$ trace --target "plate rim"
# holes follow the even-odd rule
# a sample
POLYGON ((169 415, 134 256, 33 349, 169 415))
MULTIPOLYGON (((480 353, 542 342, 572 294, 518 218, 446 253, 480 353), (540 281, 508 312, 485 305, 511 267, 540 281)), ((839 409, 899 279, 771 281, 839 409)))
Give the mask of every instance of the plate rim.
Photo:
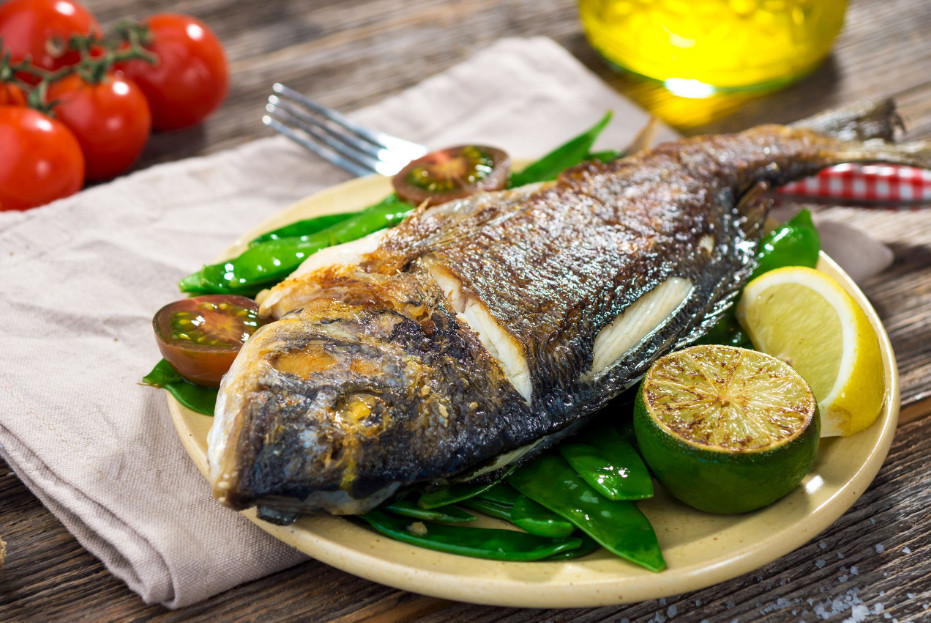
MULTIPOLYGON (((885 460, 896 430, 900 405, 899 376, 892 345, 876 311, 856 284, 831 258, 821 252, 818 267, 833 275, 864 310, 880 343, 887 390, 882 412, 874 426, 881 425, 881 430, 865 461, 837 491, 815 509, 763 539, 701 562, 648 575, 603 578, 599 581, 538 583, 493 573, 482 577, 421 569, 396 560, 390 561, 366 554, 337 540, 317 534, 299 522, 290 526, 278 526, 259 520, 253 508, 241 513, 264 531, 320 561, 360 577, 396 588, 436 597, 481 604, 512 607, 542 607, 557 608, 614 605, 670 596, 711 586, 755 570, 799 548, 831 525, 852 506, 872 482, 885 460)), ((288 216, 319 203, 318 214, 346 211, 363 207, 343 198, 347 196, 368 197, 373 202, 391 186, 388 178, 371 176, 347 181, 306 197, 278 212, 245 234, 226 250, 216 261, 235 255, 247 241, 292 219, 288 216)), ((183 446, 203 476, 207 476, 206 452, 200 447, 188 422, 190 418, 210 418, 186 410, 166 391, 171 418, 183 446)), ((503 563, 499 561, 483 561, 490 569, 513 565, 572 565, 584 563, 584 559, 557 563, 503 563)), ((399 543, 403 548, 443 557, 454 556, 399 543)), ((351 524, 343 518, 322 517, 311 519, 319 522, 351 524)), ((389 539, 373 534, 376 542, 389 539)))

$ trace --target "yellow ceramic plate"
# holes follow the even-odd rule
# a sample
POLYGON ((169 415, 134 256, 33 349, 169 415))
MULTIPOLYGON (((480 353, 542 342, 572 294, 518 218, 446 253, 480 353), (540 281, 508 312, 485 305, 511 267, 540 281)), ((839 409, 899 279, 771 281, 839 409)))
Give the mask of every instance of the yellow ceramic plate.
MULTIPOLYGON (((638 504, 653 524, 669 568, 661 573, 651 573, 602 550, 575 561, 523 563, 489 561, 435 552, 388 539, 336 516, 306 517, 291 526, 279 527, 256 519, 254 509, 243 514, 268 533, 319 560, 356 575, 397 588, 448 599, 505 606, 548 608, 592 607, 664 597, 702 588, 752 571, 796 549, 820 533, 845 512, 865 490, 883 464, 895 432, 899 409, 899 381, 893 350, 875 310, 850 278, 823 253, 818 268, 835 278, 865 310, 879 338, 883 356, 886 391, 884 410, 875 425, 853 437, 823 439, 815 466, 799 488, 770 507, 742 516, 714 516, 686 507, 657 489, 657 497, 638 504)), ((354 180, 314 195, 281 212, 231 246, 225 257, 240 253, 250 238, 293 221, 327 213, 355 210, 378 201, 391 191, 388 178, 372 177, 354 180)), ((172 417, 183 444, 202 473, 207 474, 206 437, 213 418, 184 409, 166 392, 172 417)), ((504 523, 489 519, 483 523, 504 527, 504 523)))

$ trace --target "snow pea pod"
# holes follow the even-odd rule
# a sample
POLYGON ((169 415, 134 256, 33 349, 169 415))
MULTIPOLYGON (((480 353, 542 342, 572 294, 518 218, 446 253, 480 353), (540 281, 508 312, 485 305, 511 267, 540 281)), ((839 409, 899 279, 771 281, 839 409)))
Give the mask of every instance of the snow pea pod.
POLYGON ((456 503, 469 499, 489 490, 509 475, 516 468, 512 467, 501 475, 497 480, 484 484, 470 484, 466 483, 454 484, 444 489, 422 494, 417 501, 417 505, 425 509, 431 509, 456 503))
POLYGON ((655 533, 647 519, 633 502, 609 500, 590 487, 571 467, 563 458, 553 455, 546 455, 521 466, 508 479, 508 483, 526 496, 570 521, 610 551, 634 563, 656 572, 663 570, 666 566, 655 533))
POLYGON ((151 372, 142 379, 143 383, 149 386, 166 389, 179 403, 191 410, 206 415, 213 416, 218 393, 218 389, 193 384, 182 377, 166 360, 162 359, 156 365, 151 372))
POLYGON ((635 449, 608 423, 601 423, 587 429, 577 436, 559 446, 559 451, 562 456, 583 479, 598 492, 612 500, 636 500, 649 498, 653 496, 652 480, 645 464, 635 449))
POLYGON ((395 225, 414 209, 410 204, 402 201, 394 193, 384 200, 343 221, 309 235, 292 238, 284 238, 257 243, 235 258, 221 263, 206 266, 181 280, 179 287, 183 292, 202 293, 224 293, 252 295, 282 280, 311 255, 324 248, 358 239, 376 231, 395 225))
POLYGON ((803 266, 814 268, 818 260, 820 248, 820 237, 815 227, 809 210, 803 209, 792 219, 781 225, 764 237, 760 244, 757 256, 757 265, 750 279, 755 278, 766 272, 785 266, 803 266))
POLYGON ((412 502, 405 500, 398 500, 389 505, 382 507, 383 510, 402 516, 438 522, 451 523, 458 523, 475 521, 478 517, 454 506, 441 507, 429 510, 421 508, 412 502))
POLYGON ((599 543, 583 532, 579 532, 572 538, 579 538, 583 541, 579 548, 551 556, 545 561, 564 561, 579 558, 587 555, 598 549, 599 543))
POLYGON ((524 495, 520 495, 511 511, 511 520, 514 524, 532 534, 551 537, 567 537, 576 531, 576 526, 524 495))
POLYGON ((362 516, 375 530, 382 534, 410 544, 443 552, 496 560, 527 562, 545 559, 558 554, 580 548, 583 542, 580 538, 553 539, 510 530, 473 528, 432 523, 412 522, 408 519, 390 515, 378 510, 374 510, 362 516))
POLYGON ((474 497, 458 502, 463 506, 483 513, 489 516, 507 521, 512 521, 511 515, 512 507, 513 506, 499 503, 478 497, 474 497))
POLYGON ((323 215, 294 222, 263 234, 250 241, 249 246, 268 241, 273 240, 311 235, 360 214, 362 211, 323 215))
POLYGON ((503 482, 500 482, 489 489, 480 493, 477 497, 502 504, 512 506, 521 495, 510 486, 503 482))
POLYGON ((519 172, 511 175, 508 186, 510 188, 546 181, 555 180, 561 172, 586 160, 593 145, 600 134, 611 120, 612 114, 609 110, 598 123, 587 131, 565 143, 519 172))

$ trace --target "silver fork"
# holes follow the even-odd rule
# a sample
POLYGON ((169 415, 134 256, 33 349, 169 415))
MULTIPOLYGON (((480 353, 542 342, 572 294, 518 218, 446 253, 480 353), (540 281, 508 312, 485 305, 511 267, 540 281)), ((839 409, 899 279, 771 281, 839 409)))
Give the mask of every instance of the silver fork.
POLYGON ((427 153, 426 147, 361 125, 338 112, 320 105, 282 84, 276 82, 272 88, 275 93, 269 96, 262 122, 321 157, 357 176, 364 176, 376 173, 387 176, 394 175, 411 161, 427 153))

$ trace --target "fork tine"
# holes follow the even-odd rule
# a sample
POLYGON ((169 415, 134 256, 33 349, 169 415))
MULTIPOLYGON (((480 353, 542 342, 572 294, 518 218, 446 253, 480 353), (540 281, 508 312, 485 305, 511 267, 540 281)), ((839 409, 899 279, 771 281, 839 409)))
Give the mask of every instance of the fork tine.
POLYGON ((305 122, 293 113, 293 109, 286 108, 269 102, 266 106, 266 111, 274 118, 300 130, 317 141, 368 169, 386 175, 396 173, 401 167, 393 166, 389 163, 385 163, 340 141, 335 139, 330 135, 320 131, 318 127, 305 122))
POLYGON ((337 139, 354 147, 380 160, 390 159, 396 155, 382 147, 377 146, 369 141, 364 140, 352 133, 344 130, 338 125, 339 130, 333 128, 331 124, 309 113, 304 109, 287 100, 271 94, 268 99, 269 103, 289 113, 303 121, 313 125, 337 139))
POLYGON ((324 127, 307 112, 284 100, 272 95, 265 109, 274 116, 278 115, 279 120, 295 126, 332 149, 374 171, 387 176, 393 175, 403 168, 410 160, 385 149, 379 149, 356 137, 349 137, 340 132, 324 127), (357 142, 366 145, 364 149, 357 145, 357 142), (369 155, 374 150, 375 156, 369 155))
POLYGON ((360 165, 332 150, 311 140, 304 135, 295 131, 285 124, 269 115, 262 116, 262 122, 288 138, 321 157, 359 177, 367 176, 375 172, 360 165))
POLYGON ((297 102, 309 109, 378 146, 399 154, 403 154, 410 160, 420 157, 427 152, 426 147, 387 134, 361 125, 338 112, 320 105, 307 98, 301 94, 280 83, 275 83, 272 88, 274 92, 297 102))

